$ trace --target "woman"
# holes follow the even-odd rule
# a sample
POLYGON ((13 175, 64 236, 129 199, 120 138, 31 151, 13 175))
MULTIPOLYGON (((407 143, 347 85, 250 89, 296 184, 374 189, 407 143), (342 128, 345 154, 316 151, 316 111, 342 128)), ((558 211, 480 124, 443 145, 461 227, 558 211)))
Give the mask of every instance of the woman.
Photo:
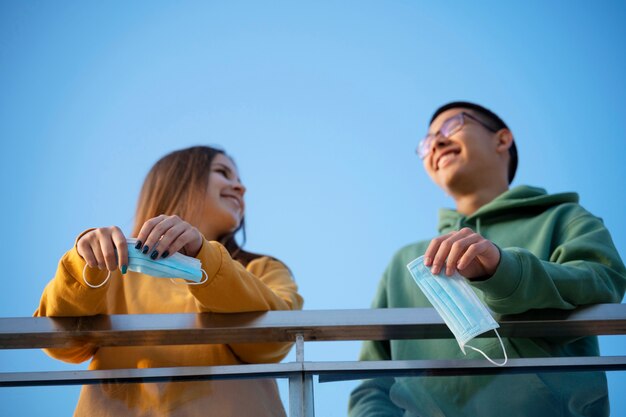
MULTIPOLYGON (((170 153, 157 162, 148 174, 140 194, 133 233, 137 240, 136 246, 129 246, 121 230, 114 226, 87 230, 78 237, 74 248, 63 256, 55 276, 46 288, 35 316, 83 316, 101 314, 119 314, 235 312, 302 309, 302 299, 287 267, 276 259, 243 251, 235 242, 234 235, 244 224, 244 187, 241 183, 234 162, 221 150, 198 146, 170 153), (140 251, 155 260, 171 258, 177 252, 198 259, 202 264, 203 278, 199 283, 157 278, 129 269, 129 251, 140 251)), ((83 386, 75 414, 79 416, 153 416, 158 415, 285 416, 274 380, 235 380, 194 382, 111 384, 83 386)), ((222 365, 280 361, 290 349, 291 344, 268 343, 260 344, 112 347, 81 346, 46 350, 50 356, 77 364, 91 358, 89 369, 100 369, 222 365)))

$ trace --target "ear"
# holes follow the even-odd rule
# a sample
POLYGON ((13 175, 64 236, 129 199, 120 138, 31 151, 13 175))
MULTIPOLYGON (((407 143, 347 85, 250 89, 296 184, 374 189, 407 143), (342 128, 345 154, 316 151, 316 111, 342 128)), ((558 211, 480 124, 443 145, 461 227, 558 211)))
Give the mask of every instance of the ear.
POLYGON ((512 145, 514 139, 512 133, 509 129, 503 128, 496 133, 497 138, 496 149, 499 153, 507 153, 512 145))

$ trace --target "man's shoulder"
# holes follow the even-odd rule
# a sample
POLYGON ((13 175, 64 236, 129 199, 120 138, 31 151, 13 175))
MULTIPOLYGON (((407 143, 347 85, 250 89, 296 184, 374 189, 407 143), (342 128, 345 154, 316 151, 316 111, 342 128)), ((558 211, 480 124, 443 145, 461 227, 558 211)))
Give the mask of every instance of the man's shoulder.
POLYGON ((564 201, 545 208, 543 212, 547 217, 549 219, 559 219, 562 224, 566 226, 573 221, 585 219, 594 221, 599 218, 584 207, 578 202, 568 201, 564 201))
POLYGON ((588 216, 592 214, 579 203, 579 195, 574 192, 564 192, 549 194, 542 188, 527 186, 518 186, 503 194, 493 201, 483 207, 470 217, 476 217, 483 221, 493 222, 515 220, 526 220, 540 216, 553 221, 555 217, 562 219, 572 219, 581 216, 588 216))

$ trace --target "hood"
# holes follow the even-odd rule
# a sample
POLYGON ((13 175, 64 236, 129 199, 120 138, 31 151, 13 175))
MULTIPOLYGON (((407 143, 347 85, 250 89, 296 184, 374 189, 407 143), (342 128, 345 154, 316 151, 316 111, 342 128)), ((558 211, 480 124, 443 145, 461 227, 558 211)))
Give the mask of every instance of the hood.
POLYGON ((480 233, 479 229, 481 224, 488 223, 490 219, 497 217, 500 219, 503 217, 519 217, 519 213, 527 210, 531 208, 544 210, 553 206, 565 203, 578 203, 579 199, 578 194, 573 192, 554 194, 550 195, 542 188, 527 186, 518 186, 503 193, 489 203, 485 205, 471 215, 466 217, 455 210, 449 209, 441 209, 439 213, 439 222, 438 229, 440 234, 449 232, 454 230, 458 230, 465 225, 476 225, 476 232, 480 233))

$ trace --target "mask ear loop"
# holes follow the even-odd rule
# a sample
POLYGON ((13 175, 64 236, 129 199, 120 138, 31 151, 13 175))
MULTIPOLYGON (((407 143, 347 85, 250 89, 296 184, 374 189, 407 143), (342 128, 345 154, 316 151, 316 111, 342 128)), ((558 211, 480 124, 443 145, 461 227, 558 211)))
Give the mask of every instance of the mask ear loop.
POLYGON ((93 285, 91 284, 87 281, 85 276, 86 270, 88 266, 89 265, 85 264, 82 275, 83 280, 87 286, 88 286, 95 289, 104 286, 108 281, 111 275, 111 271, 108 271, 108 274, 106 278, 101 284, 97 285, 93 285))
MULTIPOLYGON (((200 285, 206 283, 208 280, 208 275, 204 269, 201 269, 201 270, 203 274, 203 278, 201 281, 196 283, 192 282, 185 282, 186 285, 200 285)), ((179 283, 175 281, 176 280, 172 278, 170 279, 174 284, 179 285, 179 283)))
POLYGON ((467 347, 481 354, 491 363, 497 366, 503 366, 507 363, 508 359, 507 354, 505 349, 501 338, 498 333, 496 329, 493 330, 496 334, 500 343, 502 349, 504 353, 504 360, 502 363, 498 363, 489 358, 482 350, 476 348, 469 345, 465 345, 465 347, 467 347))

